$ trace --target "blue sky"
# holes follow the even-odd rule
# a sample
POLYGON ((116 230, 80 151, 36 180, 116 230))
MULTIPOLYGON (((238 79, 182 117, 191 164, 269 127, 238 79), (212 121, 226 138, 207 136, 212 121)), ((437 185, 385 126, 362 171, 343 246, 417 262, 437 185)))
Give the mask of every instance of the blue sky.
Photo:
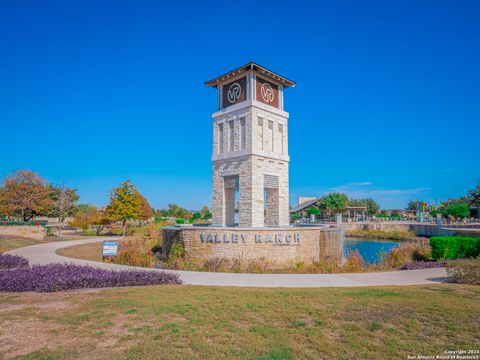
POLYGON ((289 134, 291 203, 300 195, 319 195, 331 191, 343 191, 354 197, 374 197, 385 208, 404 207, 410 199, 442 200, 461 195, 480 178, 480 2, 476 1, 277 1, 251 2, 65 1, 2 1, 0 5, 0 178, 17 169, 33 169, 51 182, 77 188, 83 202, 103 205, 107 203, 109 190, 129 177, 156 208, 174 202, 193 209, 211 203, 211 113, 217 108, 215 91, 204 86, 202 82, 252 60, 298 82, 297 86, 285 93, 285 109, 290 112, 289 134))

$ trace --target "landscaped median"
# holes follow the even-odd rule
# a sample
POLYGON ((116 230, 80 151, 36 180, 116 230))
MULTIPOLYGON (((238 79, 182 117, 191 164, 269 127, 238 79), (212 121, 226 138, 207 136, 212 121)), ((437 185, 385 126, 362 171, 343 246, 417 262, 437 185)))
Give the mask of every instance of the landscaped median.
POLYGON ((28 291, 45 292, 49 292, 90 288, 97 288, 154 285, 175 284, 180 284, 181 281, 178 275, 170 273, 155 271, 124 270, 120 271, 100 269, 88 266, 83 266, 71 264, 59 264, 39 265, 29 266, 28 261, 22 257, 9 255, 0 255, 0 292, 24 292, 28 291))

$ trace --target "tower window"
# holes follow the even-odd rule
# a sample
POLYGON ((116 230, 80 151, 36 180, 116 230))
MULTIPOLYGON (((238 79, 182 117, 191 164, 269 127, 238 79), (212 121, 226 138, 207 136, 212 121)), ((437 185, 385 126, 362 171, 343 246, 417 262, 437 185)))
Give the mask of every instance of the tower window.
POLYGON ((281 154, 284 154, 284 143, 283 128, 283 124, 278 124, 279 139, 281 147, 281 154))
POLYGON ((246 148, 246 125, 245 118, 241 118, 240 121, 240 128, 241 136, 240 147, 242 150, 246 148))
POLYGON ((224 148, 223 137, 224 139, 223 132, 224 128, 223 123, 218 125, 218 151, 220 154, 224 152, 224 148))
POLYGON ((269 121, 268 124, 268 128, 271 133, 271 150, 273 153, 274 149, 274 138, 273 121, 269 121))
POLYGON ((260 149, 263 150, 264 148, 264 135, 263 122, 263 118, 259 117, 258 120, 258 124, 260 136, 260 149))
POLYGON ((234 128, 234 121, 229 121, 229 150, 230 152, 234 151, 234 135, 235 137, 234 128))

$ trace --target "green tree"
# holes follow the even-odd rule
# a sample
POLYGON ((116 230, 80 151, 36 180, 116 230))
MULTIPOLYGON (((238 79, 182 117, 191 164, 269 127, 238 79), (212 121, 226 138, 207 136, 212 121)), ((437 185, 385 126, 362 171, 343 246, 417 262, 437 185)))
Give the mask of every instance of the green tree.
POLYGON ((187 217, 189 212, 187 210, 180 206, 174 203, 170 204, 168 204, 168 210, 169 216, 176 218, 185 218, 187 217))
POLYGON ((476 187, 468 191, 469 204, 471 206, 480 206, 480 179, 477 183, 476 187))
POLYGON ((296 222, 300 220, 301 216, 300 213, 294 213, 293 215, 292 213, 291 219, 292 217, 292 221, 296 222))
POLYGON ((126 180, 121 186, 113 189, 110 195, 110 202, 106 209, 106 217, 112 221, 122 221, 122 234, 125 236, 127 220, 137 220, 140 218, 142 210, 142 206, 140 198, 136 189, 135 185, 131 184, 130 180, 126 180))
POLYGON ((201 210, 200 212, 202 219, 207 220, 211 219, 212 218, 212 214, 208 206, 204 206, 201 210))
POLYGON ((325 211, 330 214, 336 214, 340 213, 345 210, 348 203, 348 196, 343 193, 330 193, 321 197, 319 201, 319 207, 325 211))
POLYGON ((33 217, 47 215, 51 212, 55 205, 52 199, 52 191, 50 186, 36 173, 30 170, 18 170, 4 179, 2 187, 0 189, 0 214, 6 216, 20 219, 24 221, 30 221, 33 217))
POLYGON ((447 215, 449 215, 454 218, 459 219, 467 218, 470 214, 468 205, 464 203, 460 204, 449 204, 445 206, 445 210, 444 210, 447 215))
POLYGON ((348 206, 351 206, 366 207, 366 213, 369 215, 375 215, 379 212, 380 208, 379 204, 374 200, 370 198, 367 198, 363 199, 352 199, 348 201, 348 206))
POLYGON ((319 215, 322 212, 316 207, 313 206, 309 208, 305 211, 311 216, 312 223, 313 222, 315 221, 315 217, 319 215))
POLYGON ((411 202, 410 200, 407 206, 406 210, 417 210, 419 203, 420 205, 424 202, 423 201, 417 200, 412 200, 411 202))

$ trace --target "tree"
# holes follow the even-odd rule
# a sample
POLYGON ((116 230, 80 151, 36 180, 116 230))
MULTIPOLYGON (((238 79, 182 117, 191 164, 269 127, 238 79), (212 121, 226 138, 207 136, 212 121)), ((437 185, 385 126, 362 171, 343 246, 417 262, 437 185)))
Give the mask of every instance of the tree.
POLYGON ((469 204, 471 206, 480 206, 480 180, 478 180, 477 183, 476 187, 468 191, 469 204))
POLYGON ((458 218, 460 219, 467 218, 470 214, 468 205, 464 203, 462 204, 449 204, 445 206, 445 208, 444 212, 454 218, 458 218))
POLYGON ((95 227, 97 235, 100 235, 101 231, 103 230, 104 226, 109 224, 110 222, 108 218, 94 206, 89 205, 85 204, 82 204, 77 206, 72 219, 69 224, 74 227, 79 228, 85 231, 91 227, 95 227))
POLYGON ((127 220, 137 220, 140 218, 142 209, 141 201, 135 186, 129 182, 131 180, 126 180, 121 186, 113 189, 110 195, 110 202, 106 209, 106 217, 112 221, 122 221, 122 233, 125 237, 126 227, 127 220))
POLYGON ((170 204, 168 204, 168 212, 171 217, 178 218, 184 218, 187 216, 188 212, 187 210, 180 206, 174 203, 170 204))
POLYGON ((293 215, 292 213, 291 219, 292 217, 292 221, 297 222, 299 221, 301 217, 300 213, 294 213, 293 215))
POLYGON ((319 209, 315 207, 311 207, 306 210, 306 211, 311 217, 312 222, 316 221, 315 220, 315 216, 317 216, 321 213, 319 209))
POLYGON ((4 180, 2 188, 0 190, 0 213, 10 217, 19 218, 25 221, 29 221, 34 217, 48 214, 54 206, 51 189, 39 175, 30 170, 19 170, 7 176, 4 180))
POLYGON ((340 213, 345 210, 348 202, 348 196, 343 193, 330 193, 320 198, 319 203, 319 208, 326 210, 329 214, 331 213, 336 214, 340 213))
POLYGON ((348 201, 348 206, 366 207, 366 213, 369 215, 375 215, 379 212, 380 208, 379 204, 374 200, 370 198, 365 198, 367 199, 352 199, 348 201))
POLYGON ((142 220, 147 220, 152 218, 153 216, 153 211, 150 205, 145 197, 138 191, 136 191, 140 205, 139 219, 142 220))
POLYGON ((202 219, 207 220, 211 219, 212 218, 212 214, 208 206, 204 206, 200 211, 200 212, 202 219))
POLYGON ((413 201, 409 201, 408 205, 406 210, 417 210, 419 205, 423 204, 423 201, 417 200, 411 200, 413 201))
POLYGON ((76 189, 72 189, 66 188, 62 185, 61 187, 55 187, 50 184, 51 192, 51 196, 54 203, 52 210, 48 215, 54 217, 58 217, 60 222, 59 235, 61 235, 62 228, 65 218, 73 215, 76 209, 77 202, 79 198, 78 194, 76 193, 76 189))

